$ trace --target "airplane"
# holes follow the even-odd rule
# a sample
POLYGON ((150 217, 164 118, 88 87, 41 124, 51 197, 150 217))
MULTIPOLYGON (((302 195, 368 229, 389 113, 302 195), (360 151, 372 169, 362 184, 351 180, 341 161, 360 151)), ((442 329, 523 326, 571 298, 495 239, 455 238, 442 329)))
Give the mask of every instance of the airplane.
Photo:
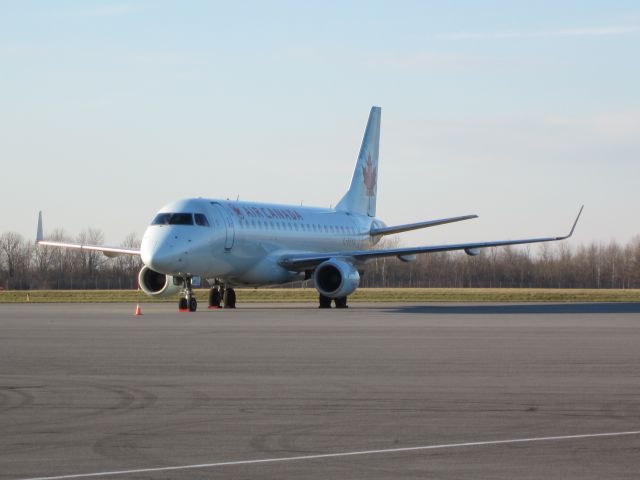
POLYGON ((216 199, 190 198, 167 204, 159 210, 146 229, 139 248, 114 247, 44 240, 41 211, 38 218, 36 243, 40 245, 101 252, 107 256, 139 255, 144 265, 138 274, 139 288, 148 295, 160 297, 179 294, 179 310, 194 312, 198 309, 193 290, 205 277, 212 285, 209 296, 209 308, 236 308, 235 287, 247 286, 256 287, 312 279, 319 296, 319 308, 347 308, 347 297, 355 292, 368 262, 380 257, 396 257, 405 262, 414 261, 419 254, 460 250, 471 256, 478 255, 483 248, 565 240, 573 234, 583 208, 581 207, 569 233, 563 236, 383 249, 373 248, 384 236, 477 218, 475 214, 389 226, 376 217, 376 210, 381 108, 374 105, 371 109, 349 189, 334 208, 324 208, 216 199))

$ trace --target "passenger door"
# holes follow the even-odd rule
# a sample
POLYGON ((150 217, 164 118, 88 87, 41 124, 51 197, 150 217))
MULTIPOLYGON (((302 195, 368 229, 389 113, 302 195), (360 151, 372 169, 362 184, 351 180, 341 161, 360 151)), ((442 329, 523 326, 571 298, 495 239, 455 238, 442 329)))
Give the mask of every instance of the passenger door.
POLYGON ((213 202, 212 205, 217 213, 223 220, 225 226, 226 232, 225 247, 225 251, 230 251, 234 245, 235 237, 235 229, 234 222, 233 218, 226 208, 221 204, 213 202))

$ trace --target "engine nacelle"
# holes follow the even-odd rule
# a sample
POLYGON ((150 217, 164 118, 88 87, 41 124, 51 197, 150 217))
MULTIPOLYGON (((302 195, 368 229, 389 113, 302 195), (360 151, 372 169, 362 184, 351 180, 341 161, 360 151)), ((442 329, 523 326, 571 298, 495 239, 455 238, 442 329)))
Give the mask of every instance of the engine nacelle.
POLYGON ((330 298, 335 298, 346 297, 355 291, 359 285, 360 277, 358 270, 352 265, 346 262, 339 260, 331 259, 320 264, 315 270, 313 275, 314 285, 320 294, 330 298))
POLYGON ((174 285, 173 277, 152 270, 146 266, 144 266, 139 273, 138 279, 140 287, 144 293, 150 296, 157 296, 164 297, 173 295, 179 292, 181 289, 181 285, 174 285))

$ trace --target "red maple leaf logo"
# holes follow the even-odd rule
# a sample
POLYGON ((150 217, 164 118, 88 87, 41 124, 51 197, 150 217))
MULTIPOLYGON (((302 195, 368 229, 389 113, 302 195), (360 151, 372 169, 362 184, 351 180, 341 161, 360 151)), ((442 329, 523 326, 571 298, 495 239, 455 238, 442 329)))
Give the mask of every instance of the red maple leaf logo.
POLYGON ((369 153, 366 164, 362 170, 364 184, 367 189, 367 196, 371 197, 375 195, 376 182, 377 178, 377 169, 372 165, 371 156, 369 153))
POLYGON ((242 216, 242 212, 239 208, 235 206, 231 206, 232 209, 237 216, 242 216))

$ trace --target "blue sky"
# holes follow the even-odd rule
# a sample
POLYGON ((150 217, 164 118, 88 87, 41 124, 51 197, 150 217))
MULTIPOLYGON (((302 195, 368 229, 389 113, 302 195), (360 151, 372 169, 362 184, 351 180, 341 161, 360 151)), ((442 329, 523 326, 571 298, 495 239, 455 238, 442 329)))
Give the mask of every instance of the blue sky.
POLYGON ((46 230, 61 226, 72 235, 87 227, 102 228, 109 243, 118 243, 131 231, 141 234, 154 212, 164 204, 181 197, 198 196, 319 205, 335 204, 348 186, 370 105, 383 106, 378 213, 389 224, 471 213, 480 214, 480 220, 403 235, 403 244, 506 238, 564 232, 581 203, 587 206, 574 242, 628 240, 640 232, 637 188, 640 172, 640 3, 623 1, 503 2, 333 2, 0 1, 0 163, 2 170, 0 231, 13 230, 32 237, 38 209, 44 210, 46 230))

